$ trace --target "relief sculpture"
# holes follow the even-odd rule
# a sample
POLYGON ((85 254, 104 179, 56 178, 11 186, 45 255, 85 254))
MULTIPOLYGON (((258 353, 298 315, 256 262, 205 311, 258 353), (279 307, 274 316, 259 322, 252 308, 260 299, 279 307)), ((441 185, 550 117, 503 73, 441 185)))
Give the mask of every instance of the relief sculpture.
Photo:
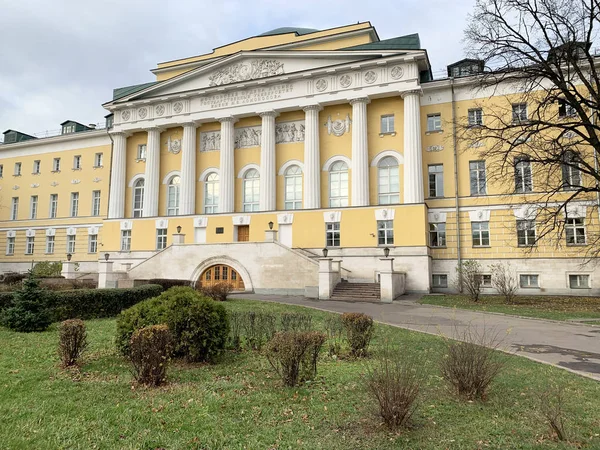
MULTIPOLYGON (((297 121, 276 123, 275 130, 276 144, 303 142, 305 137, 305 129, 304 120, 297 121)), ((234 133, 234 149, 256 147, 261 145, 261 138, 262 130, 261 126, 248 127, 236 128, 234 133)), ((220 131, 201 132, 200 145, 200 152, 211 151, 216 151, 220 150, 220 145, 221 135, 220 131)))
POLYGON ((209 86, 218 86, 243 81, 251 80, 284 74, 284 70, 283 63, 276 60, 263 59, 263 60, 244 62, 233 64, 217 71, 209 77, 209 86))

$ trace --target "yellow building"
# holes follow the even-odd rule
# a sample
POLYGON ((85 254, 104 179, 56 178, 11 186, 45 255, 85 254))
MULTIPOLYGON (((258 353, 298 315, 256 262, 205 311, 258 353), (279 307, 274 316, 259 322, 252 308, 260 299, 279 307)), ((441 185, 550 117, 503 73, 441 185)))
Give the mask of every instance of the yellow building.
POLYGON ((0 270, 25 270, 33 260, 63 260, 68 252, 84 272, 100 273, 101 283, 109 285, 119 279, 179 278, 208 283, 225 279, 244 289, 267 293, 303 293, 316 296, 324 271, 338 272, 338 278, 356 283, 378 283, 389 270, 404 273, 406 292, 449 291, 459 259, 478 259, 488 275, 494 262, 511 261, 524 293, 598 293, 594 269, 580 268, 586 230, 597 229, 598 219, 587 204, 573 205, 572 246, 538 243, 535 253, 530 251, 536 228, 527 217, 534 194, 532 168, 523 165, 519 194, 507 196, 502 184, 492 182, 476 148, 467 148, 454 138, 453 119, 484 120, 486 108, 494 108, 498 99, 472 89, 478 67, 472 60, 451 65, 448 79, 433 80, 428 58, 416 34, 381 40, 369 22, 325 30, 281 28, 215 49, 208 54, 157 64, 155 82, 115 89, 114 98, 103 106, 111 113, 107 130, 90 129, 74 122, 64 122, 61 136, 39 139, 9 130, 0 149, 2 209, 0 215, 0 248, 7 247, 0 259, 0 270), (393 260, 381 260, 387 247, 393 260))

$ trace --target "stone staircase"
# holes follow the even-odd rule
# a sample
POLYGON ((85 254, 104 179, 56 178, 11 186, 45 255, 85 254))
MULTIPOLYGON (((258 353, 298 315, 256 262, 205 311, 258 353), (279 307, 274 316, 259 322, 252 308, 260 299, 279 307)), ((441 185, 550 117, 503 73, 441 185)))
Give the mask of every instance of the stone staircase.
POLYGON ((342 281, 335 286, 331 299, 334 300, 367 301, 379 301, 380 297, 380 283, 351 283, 346 281, 342 281))

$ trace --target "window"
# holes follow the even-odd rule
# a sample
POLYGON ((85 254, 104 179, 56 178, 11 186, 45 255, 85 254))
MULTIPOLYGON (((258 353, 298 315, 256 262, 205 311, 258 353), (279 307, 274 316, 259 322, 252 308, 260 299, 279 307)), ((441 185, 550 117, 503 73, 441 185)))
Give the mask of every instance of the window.
POLYGON ((157 229, 156 232, 156 249, 159 250, 165 249, 167 245, 167 229, 157 229))
POLYGON ((521 288, 538 288, 539 286, 539 275, 535 274, 521 274, 519 277, 519 284, 521 288))
POLYGON ((512 107, 512 121, 516 123, 528 121, 527 112, 527 104, 525 103, 519 103, 517 104, 513 104, 512 107))
POLYGON ((381 133, 383 134, 392 133, 395 131, 394 126, 394 115, 382 115, 381 118, 381 133))
POLYGON ((586 289, 590 288, 589 275, 579 274, 569 274, 569 287, 572 289, 586 289))
POLYGON ((81 155, 78 155, 74 156, 73 164, 73 168, 74 170, 78 170, 81 169, 81 155))
POLYGON ((435 131, 439 131, 442 129, 441 122, 441 116, 440 112, 435 114, 429 114, 427 117, 427 130, 428 132, 435 131))
POLYGON ((438 164, 436 165, 428 165, 429 179, 429 197, 444 197, 443 174, 443 164, 438 164))
POLYGON ((62 134, 67 134, 74 133, 76 130, 76 125, 74 124, 67 124, 69 125, 64 125, 62 128, 62 134))
POLYGON ((139 144, 137 150, 137 159, 140 160, 144 160, 146 159, 147 149, 147 144, 139 144))
POLYGON ((101 195, 101 191, 95 189, 92 193, 92 211, 91 215, 94 216, 98 216, 100 215, 101 195))
POLYGON ((41 161, 39 160, 35 160, 33 164, 33 169, 32 173, 35 174, 40 174, 41 165, 41 161))
POLYGON ((169 182, 167 192, 167 215, 170 216, 178 215, 179 211, 180 191, 180 176, 173 176, 169 182))
POLYGON ((472 230, 472 238, 474 247, 488 246, 490 245, 489 233, 489 222, 471 222, 472 230))
POLYGON ((48 254, 53 254, 54 252, 55 240, 55 236, 46 236, 46 248, 45 253, 48 254))
POLYGON ((329 174, 329 195, 330 193, 329 204, 330 207, 343 207, 348 206, 348 167, 346 163, 342 161, 337 161, 331 166, 329 174))
POLYGON ((67 235, 67 253, 71 253, 69 254, 75 253, 76 247, 76 235, 67 235))
POLYGON ((340 247, 340 223, 338 222, 326 223, 326 247, 340 247))
POLYGON ((22 166, 21 162, 16 162, 14 166, 14 175, 17 176, 21 176, 21 166, 22 166))
POLYGON ((30 219, 36 219, 37 217, 38 201, 38 197, 36 194, 35 196, 31 196, 30 201, 30 219))
POLYGON ((432 287, 435 288, 447 288, 448 286, 448 275, 446 274, 433 274, 432 277, 432 287))
POLYGON ((7 237, 7 244, 6 251, 6 255, 14 255, 15 241, 15 237, 7 237))
POLYGON ((259 207, 259 191, 260 187, 259 172, 254 169, 250 169, 244 174, 243 187, 243 211, 246 212, 254 211, 258 211, 259 207))
POLYGON ((11 220, 17 220, 18 216, 19 197, 14 197, 12 198, 11 209, 11 220))
POLYGON ((475 109, 469 109, 468 112, 468 125, 471 126, 479 126, 483 124, 483 112, 481 108, 477 108, 475 109))
POLYGON ((429 223, 429 231, 430 247, 446 247, 446 223, 429 223))
POLYGON ((563 157, 562 172, 563 180, 563 184, 562 186, 563 190, 571 190, 576 189, 581 186, 581 173, 579 169, 578 156, 575 152, 567 151, 563 157))
POLYGON ((30 255, 34 253, 35 237, 33 236, 31 236, 26 238, 26 249, 25 254, 26 254, 30 255))
POLYGON ((88 253, 97 253, 98 245, 97 238, 97 234, 91 234, 89 235, 88 236, 88 253))
POLYGON ((143 216, 143 200, 144 194, 145 180, 141 178, 136 181, 134 185, 133 196, 133 217, 135 218, 143 216))
MULTIPOLYGON (((393 157, 389 156, 381 160, 378 165, 378 182, 379 204, 391 204, 400 202, 399 195, 400 188, 399 179, 399 169, 397 160, 393 157)), ((347 188, 347 181, 346 183, 346 190, 347 188)))
POLYGON ((4 165, 0 164, 0 178, 3 178, 3 166, 4 165))
POLYGON ((574 106, 569 103, 564 99, 559 99, 558 104, 559 102, 559 117, 563 118, 576 116, 577 112, 574 106))
POLYGON ((572 219, 567 219, 565 227, 567 245, 581 245, 586 243, 586 235, 584 222, 582 218, 574 218, 572 219))
POLYGON ((482 274, 481 277, 481 287, 486 288, 491 288, 492 286, 492 278, 491 274, 482 274))
POLYGON ((120 246, 121 251, 130 251, 131 245, 131 230, 122 230, 121 233, 121 248, 120 246))
POLYGON ((204 195, 204 213, 209 214, 218 213, 219 193, 219 176, 217 173, 213 172, 206 177, 204 195))
POLYGON ((377 221, 378 233, 378 245, 394 245, 394 238, 393 221, 389 220, 383 221, 377 221))
POLYGON ((514 159, 515 193, 527 193, 533 191, 532 176, 531 165, 530 161, 528 157, 519 157, 514 159))
POLYGON ((60 170, 60 158, 54 158, 53 161, 53 172, 59 172, 60 170))
POLYGON ((103 153, 97 153, 95 154, 94 163, 94 167, 102 167, 103 165, 103 153))
POLYGON ((525 246, 531 246, 535 245, 536 241, 536 235, 535 220, 517 220, 517 228, 518 246, 522 247, 525 246))
POLYGON ((302 172, 299 166, 293 165, 288 168, 285 172, 285 198, 284 209, 289 210, 302 209, 302 172))
POLYGON ((79 193, 77 192, 72 192, 71 195, 71 209, 70 211, 71 217, 77 217, 78 213, 79 193))
POLYGON ((470 179, 470 191, 471 195, 486 195, 486 180, 485 161, 469 161, 470 179))
POLYGON ((56 218, 57 216, 57 210, 58 194, 51 194, 50 196, 49 217, 50 218, 56 218))

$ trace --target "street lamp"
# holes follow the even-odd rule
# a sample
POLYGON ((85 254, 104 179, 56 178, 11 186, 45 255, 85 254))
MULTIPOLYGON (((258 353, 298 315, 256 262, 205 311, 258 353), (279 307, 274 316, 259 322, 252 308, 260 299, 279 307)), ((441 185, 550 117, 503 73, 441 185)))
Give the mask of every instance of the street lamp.
POLYGON ((270 230, 272 230, 274 225, 273 221, 269 221, 268 225, 270 230))
POLYGON ((71 261, 72 257, 72 255, 73 254, 69 253, 65 256, 67 256, 67 261, 71 261))
POLYGON ((182 227, 181 226, 177 226, 177 233, 180 234, 182 227))
POLYGON ((328 254, 328 250, 327 248, 323 248, 322 253, 323 253, 323 257, 325 257, 326 258, 328 254))
POLYGON ((105 253, 104 255, 105 261, 106 261, 108 262, 110 254, 109 256, 109 253, 105 253))
POLYGON ((382 250, 384 251, 384 256, 387 258, 389 256, 390 250, 388 247, 386 247, 382 250))

